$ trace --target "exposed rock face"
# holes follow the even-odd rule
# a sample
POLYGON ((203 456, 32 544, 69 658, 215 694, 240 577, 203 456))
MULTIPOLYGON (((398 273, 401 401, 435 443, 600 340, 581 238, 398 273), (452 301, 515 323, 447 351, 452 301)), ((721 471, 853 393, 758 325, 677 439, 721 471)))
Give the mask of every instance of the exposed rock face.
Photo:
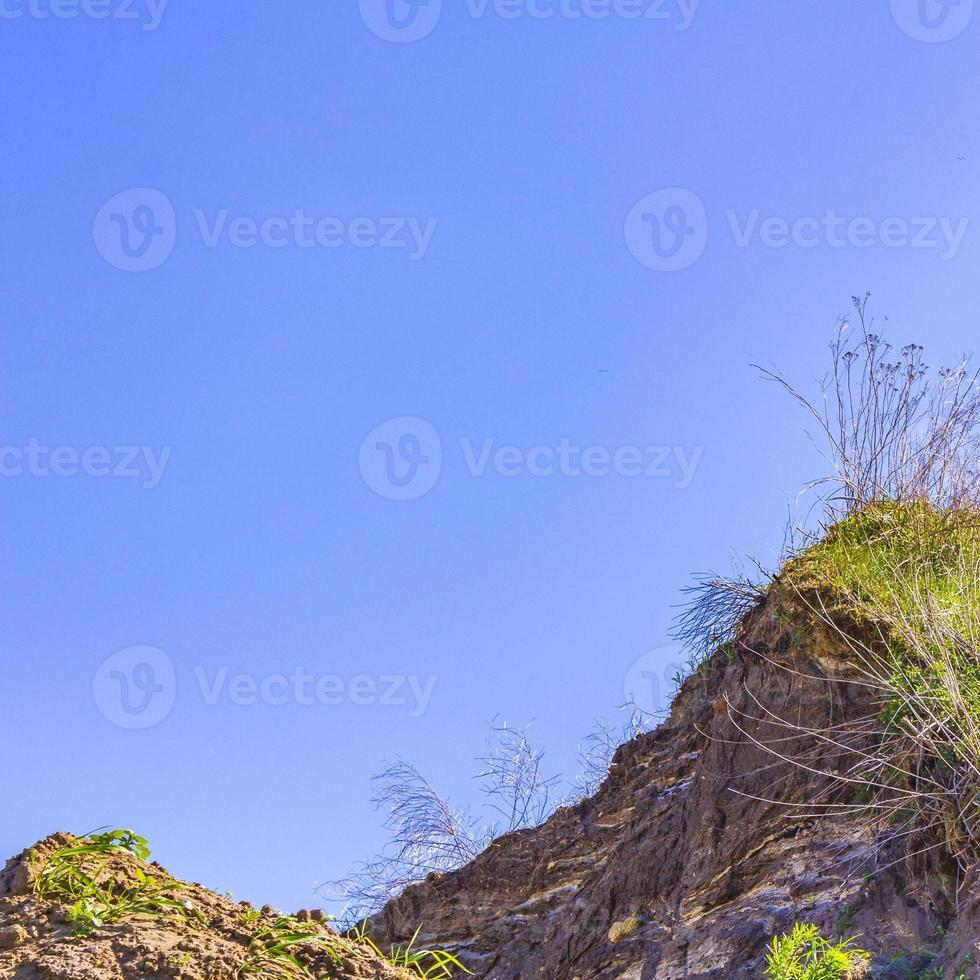
MULTIPOLYGON (((763 952, 772 937, 798 921, 813 922, 829 934, 861 935, 860 945, 876 955, 876 976, 917 976, 927 965, 943 978, 980 977, 980 889, 957 880, 935 849, 914 863, 903 859, 904 852, 876 847, 876 830, 853 814, 813 809, 814 800, 842 800, 831 779, 778 757, 805 758, 815 742, 803 732, 874 715, 879 709, 838 641, 816 632, 796 645, 774 607, 753 613, 744 645, 730 657, 717 653, 707 675, 688 679, 665 724, 619 749, 606 782, 595 797, 559 811, 542 827, 502 837, 472 864, 455 873, 431 877, 388 905, 369 925, 381 942, 405 942, 421 922, 421 942, 456 952, 478 976, 491 980, 738 980, 761 976, 763 952), (775 719, 790 719, 799 729, 786 728, 775 719)), ((819 770, 846 769, 847 757, 824 751, 819 770)))
MULTIPOLYGON (((82 935, 67 920, 67 909, 56 903, 40 902, 35 895, 30 850, 40 857, 78 841, 70 835, 59 833, 11 860, 0 872, 0 977, 4 980, 162 980, 167 977, 188 980, 233 980, 243 975, 253 939, 277 918, 272 910, 257 911, 246 905, 239 905, 197 885, 174 881, 174 896, 194 910, 193 916, 132 917, 82 935)), ((364 946, 344 940, 319 925, 334 954, 314 945, 290 950, 316 976, 327 976, 341 980, 409 980, 409 973, 390 966, 364 946)), ((137 869, 162 879, 170 877, 157 865, 147 864, 127 855, 115 855, 106 863, 107 881, 129 888, 136 880, 137 869)), ((265 972, 265 976, 285 977, 282 973, 265 972)))

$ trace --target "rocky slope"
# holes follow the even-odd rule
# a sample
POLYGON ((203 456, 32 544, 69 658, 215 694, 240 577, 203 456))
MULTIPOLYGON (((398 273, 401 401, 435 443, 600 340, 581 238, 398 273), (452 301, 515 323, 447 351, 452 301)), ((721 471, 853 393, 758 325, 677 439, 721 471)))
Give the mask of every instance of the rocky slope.
MULTIPOLYGON (((166 895, 181 907, 145 915, 131 914, 88 931, 69 921, 70 903, 40 900, 35 892, 36 875, 52 853, 80 842, 68 834, 58 834, 11 859, 0 873, 0 978, 15 980, 220 980, 251 976, 277 978, 300 977, 307 968, 310 975, 347 980, 399 980, 418 975, 394 968, 361 944, 345 941, 305 911, 287 921, 289 931, 308 931, 311 940, 288 948, 288 954, 295 957, 300 969, 281 972, 282 966, 293 967, 289 961, 270 953, 269 929, 284 933, 283 916, 271 909, 256 910, 246 903, 237 904, 199 886, 173 880, 161 867, 122 853, 111 853, 98 877, 100 887, 113 889, 117 895, 138 885, 140 873, 166 884, 166 895)), ((86 865, 91 873, 101 858, 86 865)))
POLYGON ((841 792, 828 773, 845 770, 849 754, 819 751, 808 732, 875 715, 879 709, 839 640, 815 626, 801 643, 774 596, 750 618, 741 646, 715 655, 705 671, 687 681, 665 724, 619 749, 606 782, 595 797, 560 811, 541 827, 503 837, 471 865, 412 887, 369 923, 370 932, 382 941, 405 941, 422 922, 422 942, 453 950, 485 980, 737 980, 761 976, 762 953, 772 937, 798 921, 813 922, 831 935, 861 935, 860 945, 876 954, 874 975, 885 977, 972 978, 980 976, 980 887, 974 874, 964 880, 934 847, 915 861, 905 860, 906 849, 881 843, 886 830, 847 812, 812 808, 814 801, 841 801, 841 792))
MULTIPOLYGON (((839 635, 818 620, 801 623, 801 608, 775 591, 746 621, 740 643, 718 653, 684 685, 665 724, 619 749, 606 782, 594 797, 560 810, 541 827, 502 837, 468 867, 414 885, 370 922, 368 930, 381 948, 408 943, 421 923, 419 947, 452 951, 483 980, 746 980, 761 977, 763 954, 772 937, 800 921, 818 925, 827 936, 855 936, 876 956, 872 976, 910 980, 972 980, 980 976, 980 869, 960 869, 933 840, 894 840, 894 828, 853 809, 855 791, 838 780, 862 745, 843 733, 874 731, 881 707, 839 635), (814 738, 817 731, 833 732, 836 746, 814 738)), ((396 969, 362 942, 342 938, 310 912, 290 916, 233 902, 196 885, 179 882, 135 850, 114 846, 79 865, 116 899, 137 894, 151 875, 160 902, 93 925, 91 910, 74 908, 74 895, 45 893, 43 871, 79 839, 57 834, 9 861, 0 874, 0 978, 15 980, 157 980, 229 980, 248 977, 386 980, 431 974, 396 969)))

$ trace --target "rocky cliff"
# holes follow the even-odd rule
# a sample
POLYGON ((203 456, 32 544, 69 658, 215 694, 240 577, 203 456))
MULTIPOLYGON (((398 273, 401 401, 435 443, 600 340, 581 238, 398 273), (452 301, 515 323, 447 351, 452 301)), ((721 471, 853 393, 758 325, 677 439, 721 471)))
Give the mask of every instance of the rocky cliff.
POLYGON ((980 874, 945 852, 943 841, 899 834, 845 778, 865 739, 877 738, 882 700, 831 621, 813 616, 776 586, 744 622, 738 641, 719 650, 683 686, 665 723, 620 748, 604 784, 594 797, 561 809, 542 826, 499 838, 473 863, 452 874, 434 875, 409 889, 367 924, 376 946, 333 932, 317 913, 288 916, 270 908, 256 909, 171 877, 143 853, 141 840, 116 831, 90 840, 57 834, 10 860, 0 875, 0 978, 84 980, 231 980, 246 977, 396 980, 400 977, 462 977, 460 969, 425 957, 406 972, 377 951, 410 943, 421 925, 415 949, 448 950, 483 980, 746 980, 761 977, 766 946, 798 922, 816 924, 828 937, 860 936, 860 945, 875 955, 871 976, 911 980, 971 980, 980 976, 980 874))
POLYGON ((861 936, 860 945, 875 954, 875 976, 965 978, 980 977, 980 886, 944 858, 942 848, 929 846, 913 861, 908 847, 857 809, 837 779, 858 747, 849 743, 834 750, 808 733, 855 729, 853 723, 875 717, 880 708, 838 635, 815 624, 801 635, 775 593, 749 617, 740 643, 716 655, 684 685, 666 723, 619 749, 605 784, 594 797, 558 811, 545 825, 501 838, 470 866, 413 886, 369 923, 370 932, 381 941, 405 941, 421 922, 423 943, 453 949, 476 975, 487 980, 737 980, 761 976, 764 949, 774 935, 801 920, 821 926, 828 935, 861 936))

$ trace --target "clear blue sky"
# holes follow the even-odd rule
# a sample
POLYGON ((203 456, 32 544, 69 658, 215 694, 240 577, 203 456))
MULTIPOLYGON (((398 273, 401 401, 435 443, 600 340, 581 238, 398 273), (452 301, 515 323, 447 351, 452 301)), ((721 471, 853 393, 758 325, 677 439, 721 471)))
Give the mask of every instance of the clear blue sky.
POLYGON ((384 840, 368 780, 384 759, 402 753, 460 802, 476 796, 471 773, 493 715, 533 727, 554 768, 568 770, 593 716, 617 706, 636 664, 667 672, 670 622, 690 572, 726 568, 731 549, 766 557, 780 545, 788 495, 820 469, 796 410, 748 365, 771 361, 803 381, 823 373, 831 329, 855 292, 870 290, 896 341, 919 339, 944 358, 974 347, 980 310, 980 72, 972 0, 945 10, 934 0, 889 1, 634 3, 555 4, 448 0, 421 8, 303 0, 280 3, 0 0, 0 78, 3 88, 0 337, 4 796, 0 849, 6 856, 54 829, 87 830, 106 823, 136 826, 174 873, 292 910, 312 903, 312 882, 337 875, 384 840), (423 694, 390 692, 389 674, 416 680, 423 694), (673 448, 659 465, 647 447, 673 448))

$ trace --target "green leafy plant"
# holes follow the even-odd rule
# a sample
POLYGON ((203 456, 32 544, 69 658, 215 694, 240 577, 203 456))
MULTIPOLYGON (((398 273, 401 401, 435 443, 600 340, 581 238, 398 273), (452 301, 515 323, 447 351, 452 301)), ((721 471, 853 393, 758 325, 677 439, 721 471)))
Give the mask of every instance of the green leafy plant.
POLYGON ((352 940, 370 948, 378 955, 392 964, 409 970, 424 980, 452 980, 457 970, 472 976, 472 972, 465 968, 458 958, 444 951, 415 949, 421 926, 417 929, 410 942, 404 946, 392 946, 386 954, 365 932, 362 925, 350 931, 348 935, 352 940))
POLYGON ((768 980, 842 980, 857 975, 857 971, 870 961, 870 955, 854 945, 855 940, 846 940, 834 944, 822 937, 818 929, 812 925, 797 923, 790 934, 774 938, 767 954, 764 976, 768 980))
POLYGON ((312 952, 327 952, 335 961, 340 959, 335 936, 314 923, 303 923, 291 916, 281 916, 254 936, 248 948, 248 956, 239 973, 241 977, 252 976, 274 980, 313 980, 313 975, 296 955, 301 946, 312 952))
POLYGON ((258 921, 261 917, 261 913, 260 910, 253 908, 247 908, 239 913, 239 921, 241 925, 246 926, 251 925, 258 921))
POLYGON ((135 865, 132 884, 123 884, 111 878, 107 866, 115 855, 127 855, 142 861, 151 855, 146 839, 129 830, 110 830, 92 834, 44 856, 32 852, 29 858, 34 884, 34 892, 39 901, 67 905, 67 920, 74 924, 76 933, 83 935, 128 918, 158 918, 171 914, 186 920, 200 916, 191 903, 176 897, 178 885, 171 877, 148 874, 135 865))

